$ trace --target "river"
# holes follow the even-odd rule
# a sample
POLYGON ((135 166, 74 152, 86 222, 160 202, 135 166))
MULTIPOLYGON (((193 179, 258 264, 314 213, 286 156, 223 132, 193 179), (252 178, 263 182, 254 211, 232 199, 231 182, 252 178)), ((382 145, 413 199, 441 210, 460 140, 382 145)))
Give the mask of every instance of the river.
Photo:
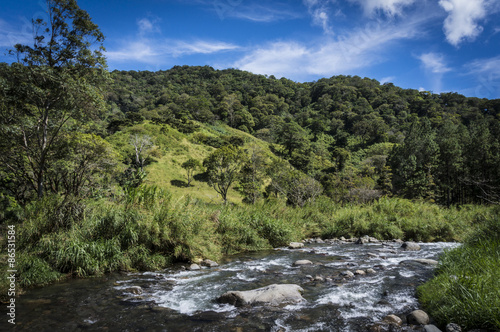
POLYGON ((421 251, 403 251, 399 242, 362 244, 312 243, 301 249, 278 248, 274 250, 241 254, 225 258, 218 267, 191 271, 185 270, 180 264, 163 271, 134 273, 117 273, 98 278, 75 279, 28 291, 17 300, 17 306, 15 330, 24 331, 258 331, 367 331, 373 324, 389 314, 402 315, 420 307, 416 298, 416 287, 432 276, 433 266, 407 261, 417 259, 436 259, 444 249, 456 247, 456 243, 420 243, 421 251), (302 303, 277 307, 267 307, 263 306, 236 308, 230 305, 216 303, 215 299, 226 291, 255 289, 272 284, 299 284, 304 290, 303 297, 307 300, 302 303), (369 273, 342 280, 341 272, 374 269, 369 273), (311 260, 313 265, 293 267, 295 260, 311 260), (132 286, 140 286, 142 294, 134 294, 133 290, 138 288, 132 286))

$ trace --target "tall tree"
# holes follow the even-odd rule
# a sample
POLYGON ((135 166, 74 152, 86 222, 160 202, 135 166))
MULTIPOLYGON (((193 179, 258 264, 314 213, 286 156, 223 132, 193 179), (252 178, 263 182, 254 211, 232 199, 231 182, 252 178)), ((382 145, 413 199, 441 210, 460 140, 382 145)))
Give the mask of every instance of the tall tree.
POLYGON ((46 0, 48 21, 41 19, 33 20, 33 46, 17 44, 10 53, 17 55, 18 62, 2 68, 1 76, 5 79, 4 84, 5 105, 0 110, 1 114, 0 141, 9 143, 1 145, 0 164, 6 173, 10 173, 27 185, 41 198, 45 192, 46 173, 55 157, 54 147, 64 138, 64 133, 77 130, 82 122, 86 122, 104 108, 103 99, 99 88, 105 80, 105 61, 102 44, 104 37, 87 12, 79 8, 75 0, 46 0))
POLYGON ((245 162, 247 157, 243 149, 231 145, 227 145, 220 148, 211 153, 203 162, 203 166, 206 167, 208 175, 209 183, 214 189, 218 193, 222 196, 224 203, 227 203, 227 195, 231 185, 235 182, 239 174, 240 169, 245 162))
POLYGON ((435 187, 434 178, 436 169, 438 165, 439 147, 436 142, 436 134, 427 118, 423 118, 421 122, 417 120, 414 121, 407 136, 402 144, 394 148, 390 160, 390 165, 393 170, 394 176, 393 180, 394 188, 406 197, 411 198, 417 198, 434 199, 435 187))

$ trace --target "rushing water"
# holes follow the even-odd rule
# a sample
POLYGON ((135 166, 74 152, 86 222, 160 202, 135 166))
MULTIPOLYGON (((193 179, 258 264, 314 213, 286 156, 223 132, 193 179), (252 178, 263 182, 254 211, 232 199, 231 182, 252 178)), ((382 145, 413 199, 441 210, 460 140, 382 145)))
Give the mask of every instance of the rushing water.
POLYGON ((44 331, 297 331, 367 331, 369 326, 389 314, 405 314, 419 307, 415 295, 416 287, 432 275, 432 267, 420 264, 407 264, 403 261, 421 258, 436 259, 443 250, 457 245, 449 243, 421 243, 422 250, 413 252, 401 250, 399 243, 359 244, 311 244, 300 250, 281 249, 270 251, 238 255, 228 258, 216 268, 204 268, 198 271, 187 271, 178 266, 159 272, 113 274, 103 278, 73 280, 30 291, 18 299, 15 330, 44 331), (304 290, 305 303, 275 307, 262 306, 238 308, 225 304, 218 304, 214 300, 226 291, 256 289, 271 284, 299 284, 304 290), (339 272, 364 270, 373 268, 376 273, 356 276, 350 280, 340 281, 339 272), (293 267, 293 263, 301 258, 314 262, 312 266, 293 267), (131 286, 140 286, 143 291, 139 296, 132 293, 131 286))

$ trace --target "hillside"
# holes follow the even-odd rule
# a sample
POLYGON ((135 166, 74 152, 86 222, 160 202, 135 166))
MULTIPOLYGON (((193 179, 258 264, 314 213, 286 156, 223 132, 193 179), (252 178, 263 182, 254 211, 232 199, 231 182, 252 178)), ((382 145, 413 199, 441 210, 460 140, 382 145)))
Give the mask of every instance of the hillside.
MULTIPOLYGON (((123 131, 146 120, 190 135, 197 131, 189 125, 194 121, 205 129, 223 124, 260 139, 265 149, 270 148, 277 157, 287 160, 297 169, 321 182, 325 193, 337 202, 364 201, 385 194, 392 194, 410 198, 421 198, 445 204, 485 202, 498 199, 500 166, 500 100, 470 98, 454 93, 434 94, 430 92, 399 88, 390 83, 382 84, 373 79, 345 76, 339 76, 308 83, 298 83, 282 78, 267 77, 233 69, 215 70, 210 67, 194 67, 184 66, 156 72, 115 71, 111 73, 114 82, 107 91, 106 97, 109 108, 106 120, 108 134, 123 131)), ((199 151, 193 150, 193 157, 202 157, 199 151)), ((155 178, 155 182, 162 183, 161 178, 155 178)), ((179 175, 174 166, 171 171, 179 175)), ((192 153, 182 150, 185 155, 192 153)))

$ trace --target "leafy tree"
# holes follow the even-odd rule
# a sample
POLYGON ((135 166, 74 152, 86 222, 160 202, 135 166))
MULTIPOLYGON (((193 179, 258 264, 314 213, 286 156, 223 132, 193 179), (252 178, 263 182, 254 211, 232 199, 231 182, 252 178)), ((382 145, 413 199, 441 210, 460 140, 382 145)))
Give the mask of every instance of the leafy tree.
POLYGON ((48 22, 41 19, 33 20, 34 41, 33 46, 16 44, 11 53, 17 55, 18 62, 8 66, 3 66, 0 74, 3 78, 2 88, 4 96, 4 105, 0 110, 1 123, 0 130, 0 163, 5 172, 12 174, 19 180, 21 186, 27 186, 40 197, 45 194, 47 182, 47 171, 55 161, 56 153, 55 147, 61 145, 67 132, 78 130, 82 124, 87 122, 104 108, 102 95, 99 88, 105 80, 105 59, 102 53, 104 37, 98 28, 91 20, 87 12, 79 8, 75 0, 47 0, 48 22), (94 47, 96 43, 101 46, 94 47))
POLYGON ((215 191, 221 195, 224 203, 227 203, 227 194, 231 186, 236 180, 242 166, 246 161, 247 157, 243 149, 231 145, 227 145, 220 148, 211 153, 204 161, 203 165, 207 170, 209 184, 213 187, 215 191))
POLYGON ((189 187, 193 179, 195 171, 201 168, 201 163, 197 160, 193 158, 189 158, 188 160, 183 163, 182 163, 181 167, 185 169, 186 170, 187 186, 189 187))
POLYGON ((238 189, 244 197, 243 202, 255 204, 262 195, 262 188, 264 184, 265 175, 264 171, 265 167, 265 157, 261 149, 257 147, 253 147, 251 151, 251 155, 243 166, 240 172, 239 188, 238 189))
POLYGON ((309 141, 307 132, 295 122, 290 122, 282 125, 278 132, 277 139, 278 143, 282 145, 286 154, 288 158, 291 158, 294 151, 307 148, 310 142, 309 141))
POLYGON ((283 195, 287 198, 287 203, 294 206, 303 207, 307 202, 314 201, 316 197, 320 195, 323 189, 320 183, 314 179, 295 169, 285 162, 281 161, 277 161, 268 168, 268 173, 272 180, 270 186, 272 190, 283 195))

